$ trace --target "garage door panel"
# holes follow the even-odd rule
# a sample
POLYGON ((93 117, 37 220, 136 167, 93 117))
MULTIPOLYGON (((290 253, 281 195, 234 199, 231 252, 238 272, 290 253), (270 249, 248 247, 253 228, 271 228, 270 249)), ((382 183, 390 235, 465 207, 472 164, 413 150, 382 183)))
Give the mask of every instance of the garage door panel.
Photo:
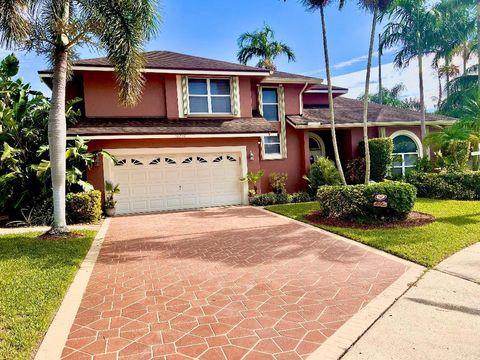
POLYGON ((145 156, 122 156, 122 163, 111 168, 111 180, 120 185, 121 192, 117 197, 117 210, 118 214, 187 209, 202 207, 241 204, 242 200, 242 185, 240 181, 241 173, 240 158, 238 154, 223 153, 207 154, 203 153, 167 154, 162 154, 160 148, 157 154, 145 156))

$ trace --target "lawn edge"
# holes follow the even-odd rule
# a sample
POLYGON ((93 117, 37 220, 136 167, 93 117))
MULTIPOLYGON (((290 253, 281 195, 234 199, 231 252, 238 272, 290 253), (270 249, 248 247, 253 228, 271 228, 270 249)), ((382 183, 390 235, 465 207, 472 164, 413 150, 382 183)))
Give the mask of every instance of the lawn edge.
POLYGON ((110 224, 111 218, 106 218, 103 222, 88 252, 67 292, 37 351, 33 360, 43 360, 60 359, 72 325, 78 310, 86 288, 88 283, 110 224))

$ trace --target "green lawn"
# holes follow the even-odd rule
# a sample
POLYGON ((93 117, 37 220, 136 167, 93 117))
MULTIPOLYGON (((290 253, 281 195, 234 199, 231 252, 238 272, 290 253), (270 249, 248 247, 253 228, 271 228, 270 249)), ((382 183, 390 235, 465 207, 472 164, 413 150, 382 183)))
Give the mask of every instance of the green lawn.
MULTIPOLYGON (((422 212, 434 215, 437 220, 433 223, 425 226, 409 228, 385 229, 375 229, 367 230, 335 227, 320 225, 314 225, 327 230, 412 261, 428 267, 434 266, 447 257, 470 245, 480 241, 480 201, 463 201, 418 199, 415 207, 416 211, 422 212)), ((304 216, 313 211, 318 210, 319 206, 316 202, 298 204, 278 205, 267 207, 267 210, 290 217, 294 219, 306 222, 304 216)))
POLYGON ((90 247, 95 236, 95 231, 84 231, 81 238, 63 241, 41 240, 37 239, 38 233, 31 233, 0 236, 0 359, 30 359, 47 329, 79 267, 90 247))

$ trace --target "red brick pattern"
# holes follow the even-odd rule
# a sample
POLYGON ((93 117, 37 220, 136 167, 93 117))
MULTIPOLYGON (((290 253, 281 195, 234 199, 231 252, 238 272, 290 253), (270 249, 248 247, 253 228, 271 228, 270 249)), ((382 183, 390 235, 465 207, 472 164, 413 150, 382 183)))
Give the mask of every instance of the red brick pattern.
POLYGON ((177 213, 124 217, 113 219, 64 350, 63 359, 256 359, 303 359, 310 354, 352 316, 405 272, 406 266, 382 255, 320 233, 312 229, 253 208, 226 208, 177 213))

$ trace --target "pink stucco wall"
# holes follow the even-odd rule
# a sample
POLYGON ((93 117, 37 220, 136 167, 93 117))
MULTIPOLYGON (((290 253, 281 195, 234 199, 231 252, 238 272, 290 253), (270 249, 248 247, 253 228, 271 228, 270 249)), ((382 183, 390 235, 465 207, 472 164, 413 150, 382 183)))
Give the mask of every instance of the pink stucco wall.
POLYGON ((118 100, 118 93, 113 74, 106 72, 85 72, 82 74, 84 82, 84 89, 85 115, 88 117, 162 117, 166 116, 165 93, 164 77, 158 74, 147 74, 142 98, 136 106, 128 108, 121 105, 118 100))

